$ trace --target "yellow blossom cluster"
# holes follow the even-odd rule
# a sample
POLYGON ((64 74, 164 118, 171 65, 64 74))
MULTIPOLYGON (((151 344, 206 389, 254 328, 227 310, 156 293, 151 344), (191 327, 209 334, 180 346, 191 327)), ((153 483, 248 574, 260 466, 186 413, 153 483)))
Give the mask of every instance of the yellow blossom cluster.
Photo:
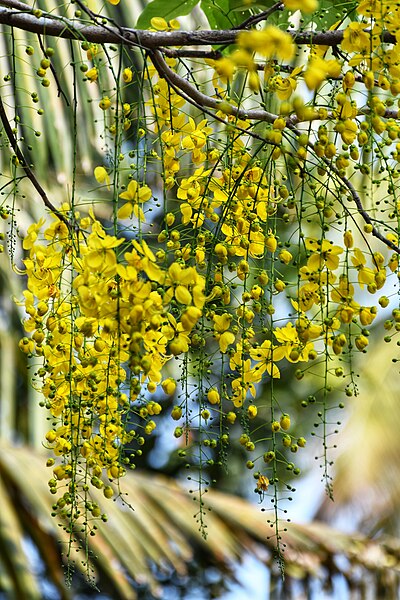
POLYGON ((23 324, 30 336, 21 340, 20 347, 25 353, 42 358, 43 363, 37 374, 41 380, 40 390, 53 419, 53 427, 45 436, 55 455, 62 458, 62 470, 57 465, 54 470, 55 481, 67 480, 69 498, 71 481, 76 494, 90 481, 96 487, 104 487, 104 477, 111 481, 120 477, 125 471, 121 457, 122 447, 134 440, 140 446, 143 435, 150 435, 157 424, 149 417, 161 412, 161 405, 151 400, 136 410, 135 403, 143 388, 153 394, 160 383, 168 393, 173 393, 175 382, 162 381, 162 369, 170 358, 188 351, 189 336, 203 312, 205 279, 193 268, 173 262, 166 271, 157 265, 155 256, 146 243, 134 241, 129 249, 123 239, 108 234, 92 214, 79 219, 79 234, 72 234, 64 223, 57 218, 46 229, 44 219, 30 226, 23 245, 30 255, 24 260, 27 286, 22 303, 27 314, 23 324), (137 432, 127 426, 126 413, 130 410, 137 411, 144 420, 137 432))
MULTIPOLYGON (((119 93, 105 89, 97 108, 103 119, 105 137, 115 151, 93 173, 113 209, 107 227, 93 213, 62 206, 64 220, 54 216, 50 225, 43 219, 29 227, 23 243, 27 286, 22 303, 26 313, 21 351, 42 361, 36 381, 52 420, 45 441, 56 457, 50 489, 63 492, 58 505, 61 513, 84 498, 89 484, 103 489, 106 497, 113 496, 112 482, 122 476, 131 461, 123 455, 124 447, 134 454, 158 426, 163 409, 164 394, 174 396, 171 414, 177 446, 186 459, 192 444, 204 445, 192 464, 212 464, 217 453, 224 458, 230 437, 236 436, 245 451, 258 456, 245 464, 255 472, 257 494, 276 494, 282 465, 296 475, 300 471, 286 456, 306 446, 275 390, 287 374, 299 380, 309 373, 329 384, 334 376, 342 393, 355 393, 353 356, 367 351, 371 326, 397 293, 382 294, 388 280, 398 282, 400 124, 396 99, 400 93, 399 11, 396 2, 363 0, 345 21, 333 24, 328 34, 344 29, 334 49, 309 42, 303 54, 291 33, 269 23, 238 31, 235 42, 201 64, 201 77, 192 64, 185 74, 185 92, 179 95, 186 49, 179 49, 178 59, 165 54, 165 73, 146 62, 137 128, 130 128, 134 105, 122 101, 133 91, 134 67, 119 69, 119 93), (203 107, 197 100, 189 107, 190 86, 210 101, 203 107), (380 188, 377 203, 365 181, 380 188), (174 356, 181 370, 180 378, 173 372, 174 356), (373 247, 371 233, 380 239, 380 248, 373 247), (383 44, 383 29, 394 37, 383 44), (120 185, 128 170, 128 184, 120 185)), ((84 74, 88 82, 97 82, 102 68, 95 58, 102 47, 85 42, 83 48, 94 66, 84 74)), ((315 0, 283 0, 286 10, 313 13, 315 0)), ((320 421, 326 431, 328 402, 319 389, 309 402, 319 402, 320 421)), ((399 310, 395 308, 384 326, 389 340, 400 328, 399 310)), ((178 22, 157 17, 151 20, 151 30, 173 32, 178 22)))

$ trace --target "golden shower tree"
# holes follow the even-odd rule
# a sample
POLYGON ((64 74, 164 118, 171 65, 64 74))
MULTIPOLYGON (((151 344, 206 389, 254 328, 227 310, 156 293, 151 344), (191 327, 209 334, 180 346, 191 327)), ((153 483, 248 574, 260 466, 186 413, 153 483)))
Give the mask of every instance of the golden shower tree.
POLYGON ((331 454, 342 400, 358 394, 354 363, 359 354, 367 352, 373 321, 388 343, 400 329, 398 262, 400 129, 397 98, 400 93, 400 9, 392 0, 334 2, 327 0, 242 1, 238 0, 152 0, 131 28, 118 1, 86 3, 79 0, 59 6, 0 0, 0 23, 4 24, 0 118, 2 126, 3 217, 10 222, 7 237, 13 268, 26 277, 26 289, 19 300, 25 332, 19 348, 38 365, 32 381, 50 418, 45 443, 49 450, 49 490, 54 496, 53 515, 60 519, 69 540, 68 557, 84 536, 94 535, 99 521, 108 519, 90 493, 100 489, 106 498, 124 497, 123 479, 157 428, 169 428, 193 483, 199 529, 206 536, 207 518, 205 503, 211 466, 229 469, 231 443, 240 442, 247 467, 254 475, 254 491, 271 511, 268 520, 279 558, 287 503, 291 498, 293 477, 301 475, 298 458, 310 451, 305 446, 310 437, 320 442, 318 463, 328 495, 332 496, 331 454), (280 380, 294 378, 305 391, 300 406, 317 410, 312 432, 292 419, 280 380), (21 262, 14 242, 20 208, 33 196, 42 216, 28 226, 22 242, 24 254, 21 262), (65 201, 54 203, 48 172, 53 172, 65 201), (199 28, 184 30, 187 14, 198 19, 199 28), (62 113, 69 128, 64 132, 57 122, 62 113), (173 407, 163 411, 165 397, 173 397, 173 407), (52 114, 41 131, 41 118, 52 114))

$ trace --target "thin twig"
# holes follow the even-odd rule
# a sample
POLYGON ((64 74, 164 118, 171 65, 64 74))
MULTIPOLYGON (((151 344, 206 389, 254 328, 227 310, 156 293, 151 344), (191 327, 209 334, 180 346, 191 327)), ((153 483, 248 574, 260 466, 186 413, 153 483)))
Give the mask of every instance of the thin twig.
POLYGON ((274 12, 280 11, 284 9, 284 3, 281 1, 277 1, 273 6, 266 10, 256 15, 253 15, 247 19, 242 23, 238 26, 234 27, 233 30, 239 30, 246 29, 268 19, 274 12))
POLYGON ((1 96, 0 97, 0 119, 13 150, 20 163, 20 165, 24 170, 26 175, 39 194, 45 206, 61 220, 66 224, 68 228, 72 228, 67 218, 53 205, 25 159, 23 154, 19 147, 7 116, 1 96))
MULTIPOLYGON (((71 39, 79 39, 97 43, 121 43, 133 46, 139 46, 148 50, 153 63, 160 75, 165 79, 190 102, 197 106, 223 110, 240 119, 249 119, 272 123, 278 116, 261 109, 246 110, 230 105, 219 100, 208 96, 199 91, 186 80, 169 68, 160 51, 161 47, 204 45, 224 45, 234 43, 238 31, 266 19, 273 12, 282 8, 282 3, 278 2, 268 10, 245 21, 237 29, 225 30, 156 32, 119 27, 110 27, 104 24, 88 25, 46 13, 32 14, 33 9, 18 0, 0 0, 0 23, 14 26, 27 31, 71 39)), ((0 117, 10 142, 28 177, 40 195, 45 205, 70 227, 68 220, 53 206, 26 162, 19 148, 6 115, 3 104, 0 97, 0 117)), ((360 197, 351 182, 332 165, 328 164, 329 168, 343 183, 350 193, 360 214, 366 223, 372 226, 372 234, 400 255, 400 248, 386 238, 373 226, 371 217, 363 207, 360 197)), ((343 31, 323 32, 295 32, 291 34, 295 43, 299 45, 306 44, 336 46, 343 40, 343 31)), ((395 37, 387 31, 382 34, 381 38, 384 43, 395 43, 395 37)), ((286 124, 295 132, 295 120, 288 118, 286 124)), ((97 16, 85 7, 85 12, 98 23, 97 16)))
POLYGON ((196 58, 216 60, 220 59, 223 55, 221 51, 217 50, 196 50, 176 49, 166 48, 160 47, 160 51, 166 56, 170 58, 196 58))
MULTIPOLYGON (((373 224, 373 221, 368 213, 364 208, 360 197, 353 185, 346 176, 340 175, 338 171, 334 166, 330 164, 329 167, 335 174, 340 179, 350 192, 353 200, 356 204, 358 213, 360 214, 366 223, 372 227, 371 234, 378 239, 384 243, 393 250, 400 255, 400 247, 399 247, 380 233, 373 224)), ((325 159, 326 162, 329 162, 328 159, 325 159)))
MULTIPOLYGON (((54 67, 50 60, 50 70, 54 78, 57 87, 57 91, 58 97, 62 96, 63 97, 65 101, 67 106, 69 107, 70 105, 68 98, 66 94, 62 88, 57 72, 54 67)), ((38 39, 39 45, 44 55, 46 54, 46 52, 42 39, 42 35, 37 35, 38 39)))

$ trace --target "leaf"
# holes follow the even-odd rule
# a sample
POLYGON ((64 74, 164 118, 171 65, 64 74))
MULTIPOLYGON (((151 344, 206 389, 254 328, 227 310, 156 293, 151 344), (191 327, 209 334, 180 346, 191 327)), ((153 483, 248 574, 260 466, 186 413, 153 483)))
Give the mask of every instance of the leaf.
POLYGON ((235 14, 229 15, 229 0, 201 0, 200 7, 204 13, 207 19, 211 29, 229 29, 239 24, 237 15, 235 14))
POLYGON ((231 11, 248 11, 249 9, 254 10, 264 10, 272 6, 271 0, 229 0, 229 7, 231 11))
POLYGON ((154 0, 149 3, 139 17, 136 26, 139 29, 146 29, 150 27, 150 22, 153 17, 158 17, 162 16, 166 21, 182 16, 190 14, 195 6, 198 4, 199 0, 154 0))
POLYGON ((12 498, 7 494, 7 488, 0 478, 0 494, 1 500, 0 523, 0 558, 8 572, 9 577, 13 581, 15 590, 19 598, 23 598, 29 600, 40 600, 41 595, 38 587, 38 583, 33 574, 22 546, 22 532, 18 517, 14 510, 12 498))
MULTIPOLYGON (((119 501, 109 502, 98 489, 94 491, 94 499, 109 519, 89 541, 91 551, 99 557, 93 563, 100 575, 99 586, 107 586, 113 597, 123 600, 135 600, 137 595, 131 579, 148 586, 153 595, 162 592, 154 567, 169 572, 171 566, 180 577, 189 577, 189 565, 194 561, 203 566, 211 564, 231 580, 235 578, 235 565, 249 552, 270 566, 276 541, 269 535, 265 514, 245 500, 210 489, 203 497, 206 523, 209 533, 206 541, 202 536, 195 518, 192 497, 174 481, 158 475, 150 475, 135 473, 127 473, 121 484, 135 510, 130 510, 119 501)), ((35 582, 23 568, 26 560, 21 543, 22 530, 27 521, 25 517, 29 512, 31 525, 28 529, 46 567, 47 575, 56 580, 63 599, 68 598, 68 593, 57 573, 49 571, 49 549, 54 562, 54 539, 66 540, 66 534, 49 515, 54 500, 47 490, 48 471, 44 465, 45 456, 25 447, 16 448, 3 444, 0 448, 0 470, 6 485, 0 484, 1 507, 0 516, 0 578, 8 582, 9 596, 36 600, 35 582), (12 545, 12 552, 7 555, 8 560, 1 560, 12 545), (15 575, 19 576, 19 587, 15 587, 15 575), (39 537, 34 528, 42 531, 39 537)), ((319 522, 303 525, 285 522, 285 528, 281 530, 282 542, 285 546, 285 568, 287 575, 307 582, 309 578, 321 577, 324 583, 333 575, 341 572, 346 576, 349 563, 371 582, 372 592, 376 592, 378 577, 388 580, 387 591, 394 580, 400 555, 398 540, 386 537, 379 542, 357 533, 346 534, 319 522), (346 558, 342 572, 336 557, 346 558)), ((78 568, 82 557, 79 553, 75 562, 78 568)))
POLYGON ((342 25, 344 19, 349 16, 356 6, 358 2, 350 1, 339 3, 335 0, 319 0, 319 7, 317 11, 308 14, 306 13, 302 14, 302 27, 306 27, 311 23, 315 23, 318 30, 328 29, 339 20, 339 24, 342 25))

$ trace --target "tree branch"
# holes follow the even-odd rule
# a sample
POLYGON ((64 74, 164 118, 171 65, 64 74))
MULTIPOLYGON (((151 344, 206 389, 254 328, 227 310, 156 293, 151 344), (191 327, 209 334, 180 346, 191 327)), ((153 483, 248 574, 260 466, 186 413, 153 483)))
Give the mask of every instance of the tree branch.
POLYGON ((273 13, 280 11, 284 9, 284 5, 282 1, 278 1, 270 8, 256 15, 253 15, 246 20, 238 26, 232 29, 237 30, 242 30, 248 28, 257 24, 258 23, 268 19, 273 13))
MULTIPOLYGON (((83 40, 95 43, 115 43, 141 47, 147 50, 152 61, 159 74, 197 106, 221 110, 240 119, 249 119, 272 123, 278 116, 261 109, 244 110, 202 93, 174 71, 166 64, 161 51, 163 47, 184 46, 224 45, 234 43, 240 29, 232 30, 175 31, 170 32, 137 30, 129 28, 100 25, 88 25, 79 20, 72 20, 35 10, 19 0, 0 0, 0 23, 35 33, 64 38, 83 40)), ((0 97, 0 118, 14 151, 26 173, 47 207, 70 227, 68 220, 52 204, 22 155, 6 115, 3 104, 0 97)), ((291 32, 294 42, 299 45, 309 44, 335 46, 340 44, 343 38, 343 31, 313 32, 291 32)), ((372 234, 393 250, 400 254, 400 248, 382 235, 372 224, 372 220, 363 207, 359 195, 349 180, 340 174, 336 168, 330 164, 328 166, 343 183, 350 193, 363 220, 373 227, 372 234)), ((273 7, 241 24, 241 30, 267 18, 270 13, 282 8, 281 2, 277 2, 273 7)), ((396 43, 395 35, 383 31, 382 38, 383 43, 396 43)), ((289 118, 286 125, 295 131, 296 121, 289 118)), ((172 54, 167 49, 166 54, 172 54)))
MULTIPOLYGON (((101 25, 88 25, 79 20, 73 20, 39 11, 43 16, 35 16, 31 7, 16 0, 2 0, 0 4, 5 4, 18 8, 18 11, 2 6, 0 8, 0 23, 35 33, 64 38, 84 40, 95 43, 123 43, 127 45, 140 46, 146 49, 154 49, 162 47, 181 46, 187 46, 222 45, 235 43, 239 30, 210 30, 188 31, 150 31, 127 28, 105 27, 101 25)), ((311 32, 291 32, 295 44, 302 45, 312 44, 317 45, 335 46, 340 44, 343 38, 343 31, 311 32)), ((386 43, 395 43, 395 37, 388 32, 383 32, 382 41, 386 43)))
POLYGON ((18 10, 29 13, 33 13, 34 9, 29 5, 24 3, 19 0, 0 0, 0 5, 18 10))
POLYGON ((201 92, 192 85, 185 79, 179 75, 168 66, 159 50, 152 50, 149 55, 160 76, 180 90, 184 91, 189 97, 199 105, 223 111, 240 119, 249 119, 257 121, 265 121, 273 123, 277 116, 262 109, 251 109, 247 110, 238 108, 233 105, 216 98, 213 98, 201 92))
POLYGON ((325 156, 323 160, 329 169, 339 178, 349 191, 353 200, 357 207, 357 211, 368 225, 372 226, 371 234, 397 253, 400 254, 400 247, 395 244, 379 232, 373 224, 373 221, 368 213, 364 208, 360 196, 354 186, 346 176, 340 175, 339 171, 325 156))

